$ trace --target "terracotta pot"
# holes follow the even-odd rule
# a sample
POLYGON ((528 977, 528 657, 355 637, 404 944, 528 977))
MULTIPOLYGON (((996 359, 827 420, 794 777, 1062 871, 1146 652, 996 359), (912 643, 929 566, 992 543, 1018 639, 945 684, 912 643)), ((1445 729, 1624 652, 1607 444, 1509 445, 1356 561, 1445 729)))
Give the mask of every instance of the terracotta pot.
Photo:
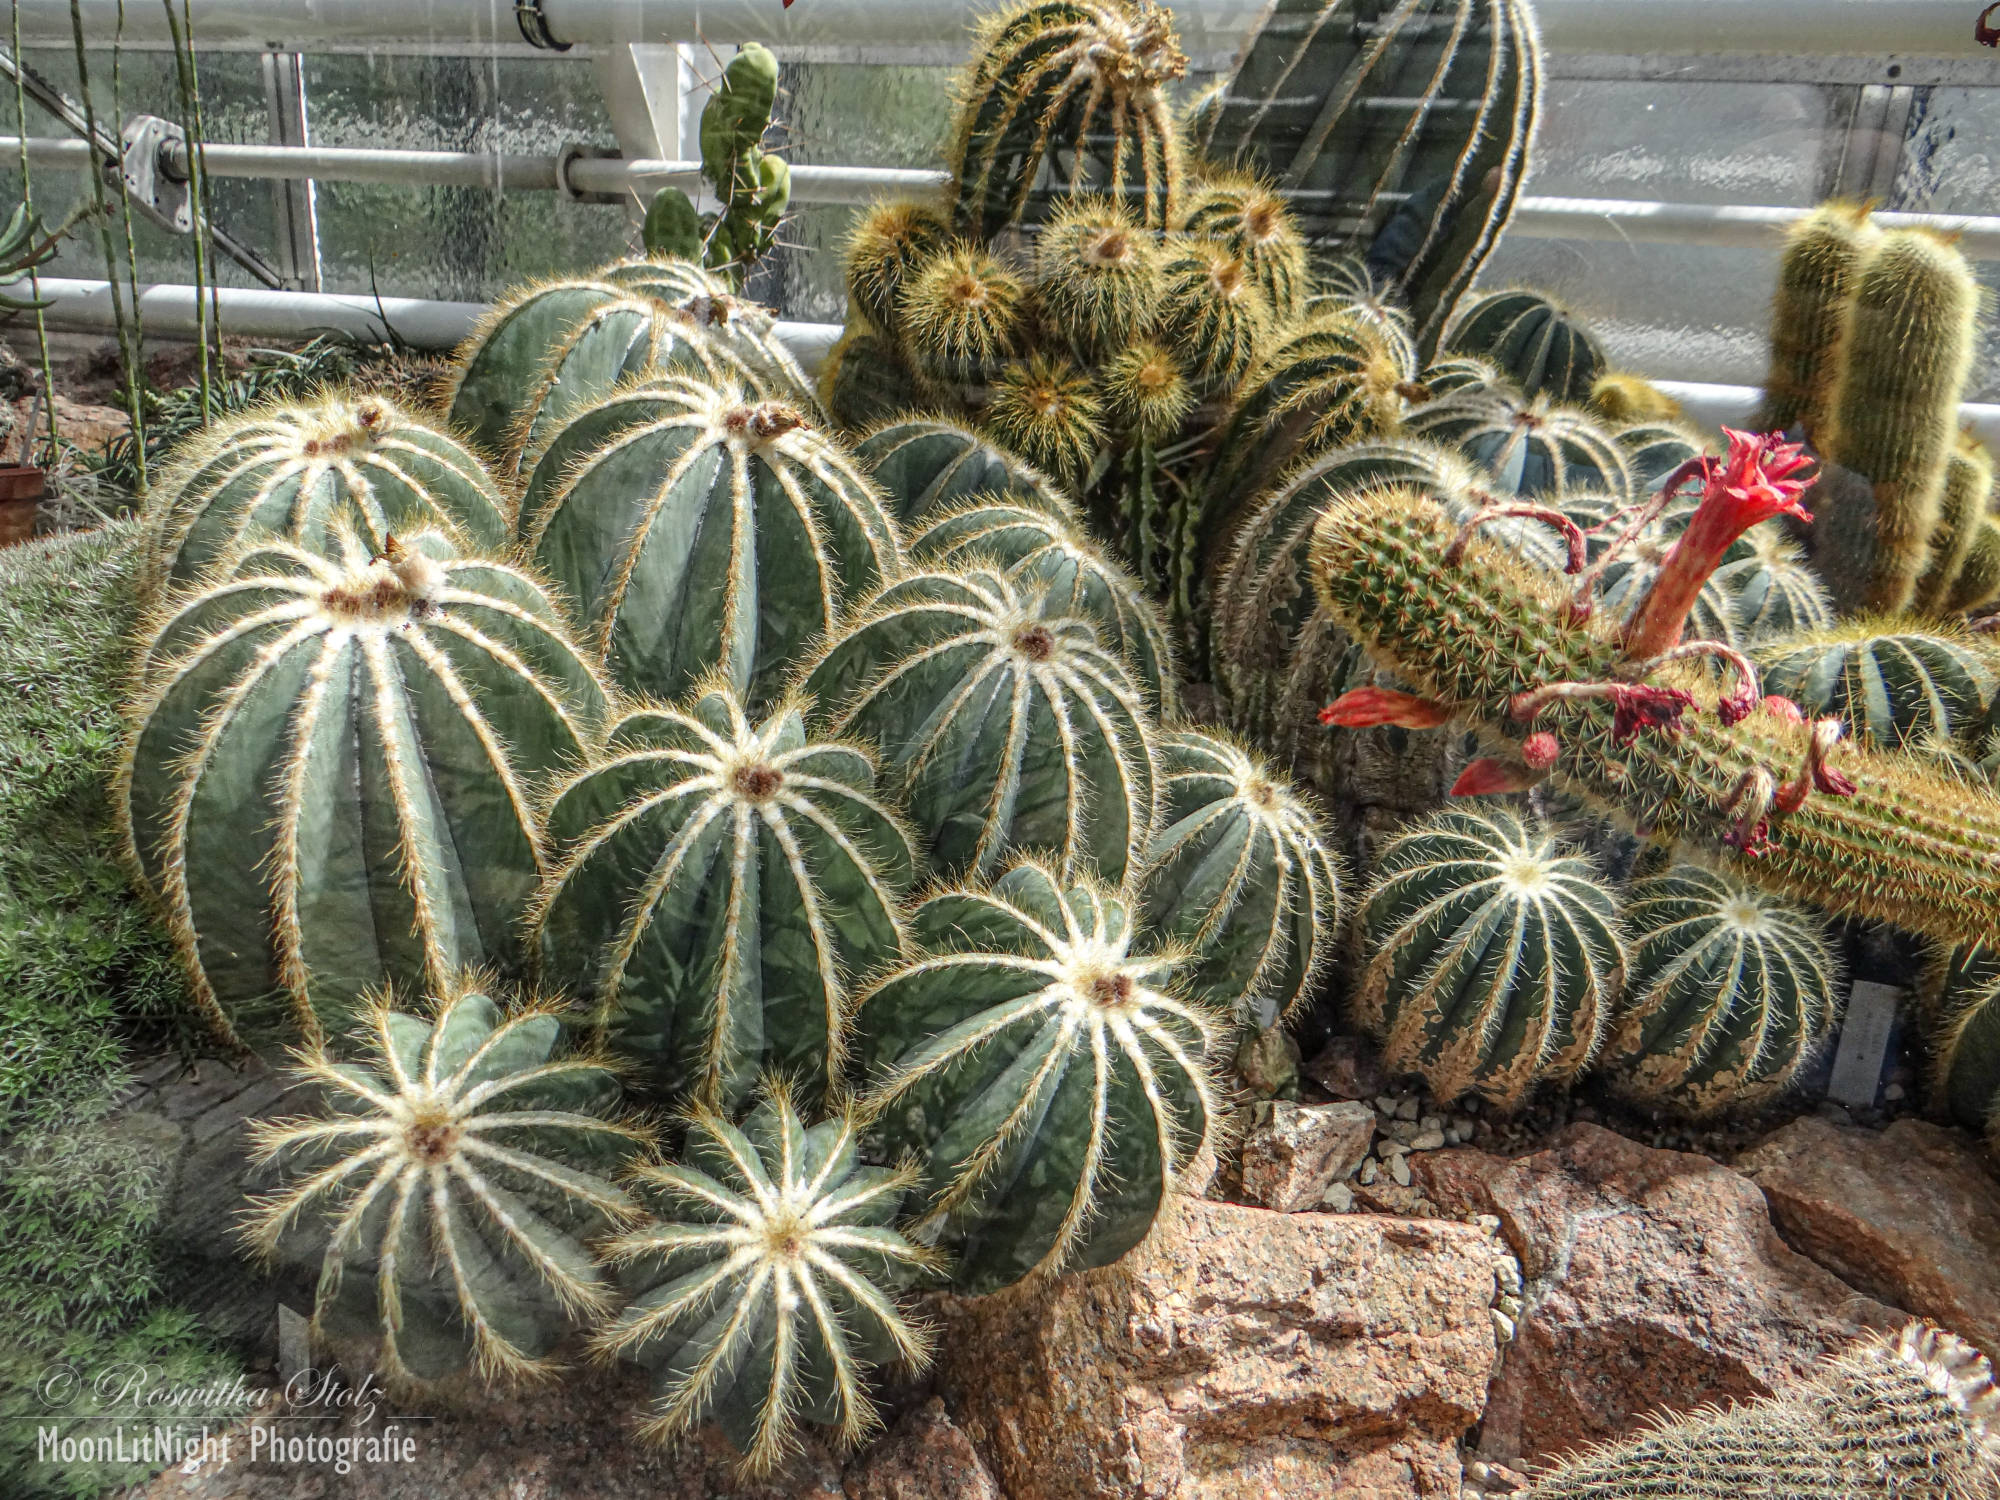
POLYGON ((29 541, 34 533, 40 499, 45 491, 45 471, 33 466, 0 466, 0 548, 29 541))

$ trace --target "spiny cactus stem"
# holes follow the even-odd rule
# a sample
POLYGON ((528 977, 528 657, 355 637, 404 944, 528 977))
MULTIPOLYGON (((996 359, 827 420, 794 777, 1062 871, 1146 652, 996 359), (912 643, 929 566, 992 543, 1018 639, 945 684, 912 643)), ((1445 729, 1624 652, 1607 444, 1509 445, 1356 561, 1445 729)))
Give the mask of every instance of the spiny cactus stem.
POLYGON ((1692 695, 1680 689, 1659 687, 1648 684, 1610 681, 1590 682, 1564 681, 1545 685, 1513 695, 1508 704, 1508 717, 1528 724, 1554 703, 1598 698, 1609 699, 1614 707, 1613 742, 1620 746, 1631 743, 1642 729, 1660 729, 1673 733, 1682 714, 1696 702, 1692 695))
POLYGON ((1445 553, 1446 565, 1457 564, 1471 535, 1482 526, 1496 520, 1512 517, 1534 519, 1553 526, 1564 534, 1569 549, 1565 572, 1574 575, 1583 571, 1587 563, 1588 547, 1586 534, 1572 519, 1556 508, 1526 502, 1514 503, 1489 503, 1464 523, 1445 553))

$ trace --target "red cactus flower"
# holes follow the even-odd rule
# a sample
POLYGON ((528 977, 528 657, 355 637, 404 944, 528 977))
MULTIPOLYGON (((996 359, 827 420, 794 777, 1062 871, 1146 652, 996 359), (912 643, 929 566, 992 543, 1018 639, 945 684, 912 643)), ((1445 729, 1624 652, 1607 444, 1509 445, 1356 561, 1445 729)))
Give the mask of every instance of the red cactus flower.
POLYGON ((1797 777, 1778 789, 1773 802, 1773 809, 1780 814, 1792 813, 1802 806, 1812 791, 1816 790, 1830 796, 1845 797, 1856 794, 1857 786, 1852 780, 1828 764, 1828 757, 1833 747, 1844 736, 1845 727, 1841 719, 1828 717, 1813 722, 1807 732, 1803 763, 1797 777))
POLYGON ((1366 728, 1386 725, 1414 729, 1443 727, 1453 716, 1448 706, 1408 693, 1377 687, 1366 687, 1349 691, 1320 711, 1318 720, 1325 725, 1349 728, 1366 728))
POLYGON ((1780 433, 1757 435, 1724 428, 1730 451, 1724 460, 1699 459, 1704 491, 1699 507, 1661 567, 1649 591, 1625 628, 1623 642, 1627 659, 1654 658, 1676 645, 1699 593, 1731 545, 1747 530, 1782 513, 1811 521, 1798 499, 1810 482, 1792 477, 1810 464, 1801 445, 1785 443, 1780 433))
POLYGON ((1691 694, 1679 689, 1657 687, 1646 684, 1620 684, 1613 695, 1614 707, 1613 737, 1615 745, 1629 744, 1642 730, 1658 729, 1670 734, 1678 732, 1680 717, 1696 702, 1691 694))
POLYGON ((1537 770, 1517 762, 1498 757, 1480 757, 1469 763, 1450 789, 1448 795, 1454 797, 1514 793, 1527 790, 1545 778, 1546 769, 1537 770))
POLYGON ((1539 731, 1528 736, 1522 743, 1521 752, 1523 762, 1532 769, 1546 770, 1555 764, 1560 754, 1560 744, 1553 732, 1539 731))

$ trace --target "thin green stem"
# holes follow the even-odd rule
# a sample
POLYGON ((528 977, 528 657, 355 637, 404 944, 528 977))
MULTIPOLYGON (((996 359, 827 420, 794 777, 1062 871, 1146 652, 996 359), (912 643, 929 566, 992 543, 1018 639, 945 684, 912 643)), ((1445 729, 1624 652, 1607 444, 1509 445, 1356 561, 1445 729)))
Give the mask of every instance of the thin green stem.
POLYGON ((181 114, 181 124, 189 149, 189 179, 190 205, 195 227, 192 238, 194 295, 197 324, 197 364, 203 424, 207 423, 213 415, 211 383, 204 313, 204 292, 207 270, 203 232, 206 219, 194 151, 198 130, 192 79, 192 47, 171 0, 162 0, 170 35, 181 114))
MULTIPOLYGON (((35 222, 31 174, 27 145, 28 136, 25 88, 20 70, 21 47, 19 5, 10 6, 11 31, 10 42, 15 68, 15 102, 23 203, 30 223, 35 222)), ((52 366, 45 315, 39 294, 39 272, 31 264, 29 275, 43 385, 44 407, 48 421, 50 455, 53 460, 57 442, 57 424, 52 366)))
MULTIPOLYGON (((132 300, 134 343, 142 359, 144 351, 144 329, 140 298, 129 179, 121 169, 118 178, 124 233, 127 274, 132 300)), ((134 414, 133 445, 135 468, 135 494, 143 500, 149 489, 146 459, 146 440, 141 415, 144 409, 141 370, 128 367, 128 403, 134 414)), ((121 123, 124 118, 122 91, 122 41, 125 24, 125 2, 118 0, 116 27, 112 55, 112 79, 114 114, 121 123)))
MULTIPOLYGON (((208 287, 210 304, 208 326, 213 342, 213 362, 219 375, 223 374, 218 281, 214 274, 216 262, 212 226, 208 215, 209 187, 206 165, 206 136, 190 0, 182 0, 182 22, 187 44, 187 62, 193 117, 193 129, 190 139, 190 176, 197 207, 197 230, 205 243, 205 257, 210 270, 208 287)), ((204 413, 210 415, 205 398, 204 413)))

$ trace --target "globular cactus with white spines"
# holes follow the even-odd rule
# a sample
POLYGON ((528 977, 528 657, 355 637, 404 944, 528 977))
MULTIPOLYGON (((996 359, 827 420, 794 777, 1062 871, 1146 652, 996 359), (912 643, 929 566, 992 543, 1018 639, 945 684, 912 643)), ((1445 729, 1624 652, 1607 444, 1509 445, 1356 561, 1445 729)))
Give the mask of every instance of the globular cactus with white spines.
POLYGON ((1299 1011, 1311 998, 1335 947, 1341 873, 1317 810, 1255 755, 1220 736, 1189 729, 1162 734, 1157 751, 1161 783, 1161 814, 1138 886, 1137 912, 1147 927, 1186 947, 1193 957, 1182 984, 1186 993, 1243 1024, 1264 1028, 1299 1011))
POLYGON ((730 688, 717 683, 678 709, 641 708, 619 721, 586 771, 565 786, 549 807, 546 834, 558 854, 531 917, 543 973, 575 991, 622 1057, 633 1060, 654 1092, 734 1108, 767 1072, 793 1077, 813 1106, 840 1091, 855 978, 899 956, 899 903, 915 878, 915 857, 897 816, 878 790, 874 757, 863 747, 809 737, 798 705, 783 701, 759 722, 730 688))
POLYGON ((1950 600, 1985 521, 1989 517, 1994 490, 1994 460, 1991 452, 1968 432, 1961 432, 1954 451, 1948 460, 1940 494, 1938 524, 1932 536, 1928 563, 1914 591, 1912 606, 1919 613, 1934 615, 1950 613, 1950 600))
POLYGON ((2000 1401, 1987 1360, 1969 1344, 1927 1323, 1911 1323, 1896 1334, 1873 1334, 1804 1379, 1767 1397, 1723 1409, 1712 1407, 1658 1422, 1635 1437, 1569 1457, 1535 1477, 1521 1500, 1731 1500, 1752 1494, 1775 1500, 1980 1500, 2000 1488, 2000 1401))
POLYGON ((985 241, 1023 217, 1036 218, 1035 194, 1045 167, 1053 192, 1101 194, 1126 205, 1140 226, 1162 231, 1181 219, 1186 174, 1167 90, 1187 67, 1167 10, 1146 0, 1029 0, 981 21, 972 64, 959 85, 960 115, 946 156, 954 181, 951 216, 958 231, 985 241))
POLYGON ((1428 399, 1436 400, 1468 390, 1512 390, 1512 383, 1491 361, 1475 356, 1456 355, 1440 357, 1424 365, 1419 373, 1419 383, 1428 399))
POLYGON ((937 516, 958 509, 978 498, 996 498, 1067 517, 1073 508, 1051 479, 1018 455, 995 443, 990 437, 946 419, 906 415, 878 426, 854 444, 854 453, 873 476, 897 524, 920 530, 937 516))
POLYGON ((1023 350, 1030 310, 1025 282, 984 249, 956 241, 923 263, 907 281, 898 306, 902 345, 916 374, 938 386, 982 385, 1023 350))
POLYGON ((1102 643, 1094 620, 1048 607, 1065 596, 1049 582, 984 569, 912 571, 884 589, 799 677, 801 690, 815 703, 814 722, 827 732, 877 745, 936 871, 991 876, 1019 850, 1049 851, 1063 868, 1119 880, 1141 861, 1157 803, 1145 696, 1122 660, 1102 643))
POLYGON ((1926 1039, 1930 1055, 1933 1103, 1958 1123, 1983 1135, 2000 1150, 2000 945, 1989 941, 1936 951, 1928 968, 1923 988, 1926 1039))
POLYGON ((1161 307, 1160 249, 1155 235, 1137 224, 1122 205, 1104 199, 1086 198, 1066 204, 1040 231, 1035 244, 1034 299, 1041 322, 1056 342, 1066 344, 1077 359, 1086 363, 1110 357, 1153 326, 1161 307))
POLYGON ((916 1172, 861 1164, 856 1119, 844 1112, 808 1125, 787 1090, 775 1084, 742 1124, 701 1106, 689 1115, 687 1143, 679 1163, 647 1163, 634 1174, 630 1185, 655 1216, 605 1243, 605 1257, 637 1291, 594 1341, 598 1352, 635 1361, 653 1373, 654 1406, 640 1433, 650 1440, 672 1444, 711 1420, 737 1448, 745 1476, 765 1475, 798 1446, 804 1423, 830 1428, 837 1441, 850 1448, 881 1424, 868 1382, 873 1370, 897 1362, 920 1368, 927 1359, 932 1336, 899 1305, 904 1289, 929 1275, 937 1258, 895 1227, 916 1172))
POLYGON ((1015 865, 990 886, 941 891, 916 909, 909 922, 918 957, 884 977, 862 1002, 856 1027, 871 1070, 862 1108, 889 1146, 914 1151, 922 1162, 915 1236, 948 1250, 952 1288, 976 1296, 1036 1275, 1110 1264, 1141 1242, 1207 1138, 1217 1103, 1206 1056, 1218 1033, 1218 1018, 1178 993, 1185 957, 1139 930, 1128 898, 1099 883, 1031 862, 1015 865))
POLYGON ((1404 420, 1406 435, 1454 445, 1489 472, 1495 492, 1526 497, 1549 497, 1559 505, 1571 494, 1593 492, 1629 498, 1634 487, 1630 462, 1612 434, 1586 412, 1553 404, 1543 397, 1525 398, 1504 389, 1465 389, 1415 408, 1404 420))
POLYGON ((1181 358, 1197 390, 1205 394, 1228 389, 1240 381, 1267 344, 1274 324, 1271 309, 1246 259, 1221 240, 1179 234, 1169 238, 1161 250, 1159 332, 1181 358))
POLYGON ((1857 741, 1884 749, 1921 747, 1928 741, 1967 739, 1984 718, 1996 689, 1996 652, 1983 638, 1941 624, 1912 630, 1906 622, 1862 618, 1792 638, 1776 638, 1757 647, 1753 653, 1762 669, 1765 690, 1791 698, 1810 714, 1838 716, 1857 741))
POLYGON ((1031 463, 1071 489, 1080 485, 1105 441, 1102 404, 1086 372, 1059 354, 1037 353, 1005 367, 993 379, 988 402, 980 416, 979 423, 998 443, 1020 453, 1031 463))
POLYGON ((617 1289, 589 1248, 594 1237, 640 1217, 640 1208, 614 1178, 652 1143, 648 1129, 619 1117, 620 1085, 601 1057, 560 1048, 562 1025, 552 1008, 531 1003, 508 1009, 488 996, 482 979, 456 975, 424 1017, 396 1009, 391 998, 375 998, 357 1015, 356 1047, 337 1055, 318 1042, 295 1054, 295 1078, 319 1086, 329 1110, 320 1117, 254 1119, 249 1129, 256 1157, 283 1170, 287 1185, 252 1202, 243 1237, 254 1253, 278 1261, 319 1260, 313 1324, 321 1336, 372 1342, 381 1373, 399 1384, 444 1378, 469 1365, 487 1381, 547 1379, 559 1341, 610 1313, 617 1289))
POLYGON ((765 396, 796 403, 806 410, 812 409, 814 384, 776 333, 776 318, 770 310, 737 294, 725 277, 709 271, 690 259, 648 255, 613 262, 594 272, 595 278, 639 291, 680 311, 749 370, 751 383, 765 396))
POLYGON ((1474 1092, 1503 1108, 1518 1107, 1538 1083, 1575 1078, 1595 1055, 1624 978, 1625 956, 1618 932, 1617 904, 1603 876, 1586 857, 1566 850, 1555 835, 1506 811, 1451 808, 1408 828, 1383 848, 1358 918, 1367 960, 1354 1001, 1358 1020, 1382 1042, 1384 1064, 1394 1071, 1418 1073, 1441 1101, 1474 1092))
POLYGON ((627 691, 671 699, 720 671, 753 707, 776 700, 803 653, 900 567, 900 547, 881 495, 855 460, 793 407, 758 400, 740 385, 666 376, 625 388, 572 420, 551 442, 527 483, 520 523, 524 547, 568 598, 585 641, 603 655, 608 674, 627 691))
POLYGON ((852 302, 874 329, 893 340, 899 332, 903 291, 924 263, 950 240, 950 230, 942 211, 926 202, 894 201, 875 205, 859 216, 849 233, 845 248, 847 289, 852 302))
POLYGON ((1594 335, 1575 316, 1540 292, 1524 288, 1486 292, 1460 309, 1444 338, 1443 348, 1451 354, 1470 355, 1490 360, 1528 396, 1547 395, 1552 401, 1580 405, 1592 399, 1595 383, 1606 368, 1606 358, 1594 335))
POLYGON ((1800 431, 1810 441, 1816 440, 1829 414, 1833 391, 1839 376, 1849 309, 1861 264, 1882 237, 1867 204, 1831 200, 1788 227, 1772 308, 1769 363, 1757 425, 1759 430, 1800 431))
POLYGON ((1965 554, 1959 573, 1946 598, 1946 609, 1953 612, 1982 610, 1992 605, 2000 595, 2000 515, 1988 514, 1979 524, 1965 554))
POLYGON ((1245 262, 1276 319, 1295 319, 1305 308, 1311 282, 1307 251, 1282 192, 1242 173, 1221 173, 1207 177, 1192 198, 1181 227, 1187 234, 1219 240, 1245 262))
MULTIPOLYGON (((1391 288, 1369 268, 1364 259, 1349 253, 1322 264, 1304 310, 1309 314, 1337 313, 1368 330, 1413 369, 1422 365, 1410 311, 1391 288)), ((1480 367, 1484 384, 1502 378, 1486 361, 1454 359, 1440 359, 1435 367, 1441 369, 1468 364, 1480 367)))
POLYGON ((1120 654, 1145 694, 1148 707, 1155 714, 1173 715, 1179 705, 1172 648, 1156 611, 1131 576, 1084 538, 1075 522, 1045 510, 991 498, 936 517, 926 529, 911 538, 907 550, 914 564, 936 567, 998 566, 1017 579, 1031 580, 1046 589, 1043 607, 1060 615, 1084 617, 1096 623, 1101 643, 1120 654))
POLYGON ((441 990, 466 966, 521 972, 520 923, 548 864, 537 806, 543 782, 579 763, 602 726, 606 694, 543 587, 513 567, 457 551, 435 533, 391 540, 383 558, 352 532, 337 531, 330 557, 278 540, 251 547, 227 573, 165 605, 143 628, 115 801, 129 855, 174 937, 195 1005, 223 1038, 260 1051, 342 1030, 363 996, 385 984, 441 990))
POLYGON ((1840 1016, 1840 972, 1820 918, 1721 869, 1682 863, 1631 885, 1623 905, 1629 956, 1626 994, 1606 1032, 1598 1066, 1614 1075, 1618 1090, 1637 1101, 1700 1117, 1757 1105, 1781 1092, 1832 1035, 1840 1016))
POLYGON ((212 427, 160 482, 147 507, 141 584, 150 592, 186 586, 221 561, 241 542, 277 537, 323 553, 343 525, 377 549, 393 534, 436 528, 473 550, 504 548, 512 528, 513 510, 473 454, 451 437, 377 396, 332 395, 316 401, 272 405, 212 427))

